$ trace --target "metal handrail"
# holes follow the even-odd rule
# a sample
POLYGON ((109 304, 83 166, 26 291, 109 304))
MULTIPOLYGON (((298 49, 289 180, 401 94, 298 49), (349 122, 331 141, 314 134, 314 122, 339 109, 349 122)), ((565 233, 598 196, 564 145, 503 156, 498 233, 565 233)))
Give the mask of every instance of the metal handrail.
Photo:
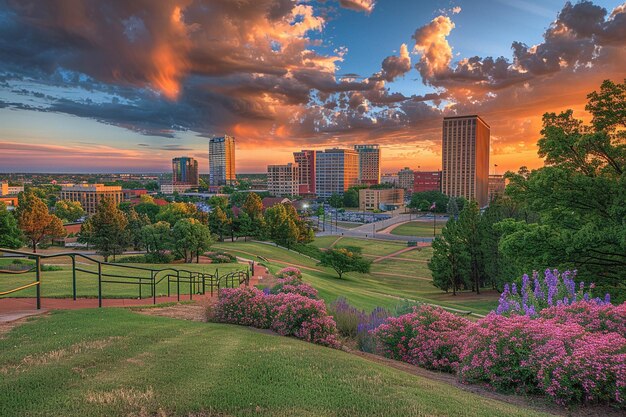
MULTIPOLYGON (((9 249, 0 248, 0 253, 15 254, 35 258, 35 267, 31 268, 28 272, 36 271, 36 282, 0 294, 0 296, 16 292, 37 285, 37 309, 40 309, 41 267, 41 259, 65 257, 70 257, 72 261, 72 277, 73 299, 77 299, 76 271, 98 276, 98 305, 102 308, 102 283, 111 283, 137 285, 139 290, 139 298, 142 299, 142 287, 146 285, 150 286, 154 305, 156 302, 156 286, 167 278, 168 282, 168 297, 171 293, 170 288, 173 278, 177 285, 177 299, 180 300, 180 283, 189 284, 189 296, 192 300, 194 290, 198 294, 206 294, 206 285, 210 286, 211 297, 216 286, 219 292, 224 280, 224 287, 235 287, 235 280, 238 286, 244 284, 249 285, 250 271, 246 270, 233 271, 220 277, 218 268, 214 274, 180 269, 169 268, 157 269, 99 261, 91 256, 74 252, 65 252, 53 254, 39 254, 9 249), (109 273, 103 273, 102 266, 113 267, 150 273, 150 277, 142 277, 121 275, 109 273), (76 257, 92 262, 97 265, 97 272, 77 267, 76 257), (166 272, 168 273, 157 280, 158 274, 166 272), (125 282, 114 279, 125 279, 125 282)), ((0 273, 5 272, 0 269, 0 273)))

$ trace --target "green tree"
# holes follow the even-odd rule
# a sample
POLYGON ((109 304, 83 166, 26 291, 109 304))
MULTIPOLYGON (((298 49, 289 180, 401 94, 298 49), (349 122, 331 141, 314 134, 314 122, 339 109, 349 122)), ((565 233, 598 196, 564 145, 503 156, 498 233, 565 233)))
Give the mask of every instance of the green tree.
POLYGON ((37 245, 48 239, 64 237, 66 232, 62 222, 57 216, 49 213, 48 206, 38 197, 34 193, 30 192, 21 193, 19 197, 19 203, 17 213, 18 224, 24 235, 30 243, 34 253, 36 253, 37 245))
POLYGON ((134 207, 135 211, 140 215, 145 215, 149 218, 151 223, 157 222, 157 216, 160 212, 160 207, 153 202, 141 202, 134 207))
POLYGON ((449 198, 444 194, 438 191, 426 191, 412 194, 410 202, 408 206, 410 208, 416 209, 424 211, 430 210, 431 205, 434 203, 436 204, 435 212, 440 213, 445 213, 447 209, 449 198), (428 205, 428 208, 425 207, 428 205))
POLYGON ((328 199, 328 203, 331 207, 336 208, 340 208, 343 206, 344 202, 342 195, 341 195, 337 193, 333 193, 328 199))
POLYGON ((93 245, 93 227, 91 218, 89 218, 83 223, 82 223, 80 231, 77 239, 79 243, 86 244, 88 250, 90 245, 93 245))
POLYGON ((479 226, 481 217, 478 205, 475 201, 470 201, 460 213, 458 221, 458 235, 467 255, 469 259, 469 282, 471 282, 472 289, 478 294, 480 294, 482 270, 482 254, 480 244, 479 226))
POLYGON ((330 248, 322 253, 319 265, 332 268, 337 273, 339 278, 341 279, 345 273, 350 272, 369 273, 371 266, 371 261, 364 259, 361 255, 361 248, 357 247, 336 247, 334 248, 330 248))
POLYGON ((245 211, 241 211, 234 221, 234 225, 235 231, 237 237, 244 237, 244 241, 247 241, 248 236, 252 235, 253 231, 252 219, 250 217, 245 211))
POLYGON ((210 231, 218 236, 220 241, 224 241, 224 236, 230 234, 231 221, 221 207, 218 206, 213 209, 209 215, 208 220, 210 231))
POLYGON ((250 217, 252 224, 251 236, 258 238, 263 238, 265 233, 266 228, 262 202, 261 197, 257 194, 252 192, 247 195, 245 202, 242 207, 242 211, 246 213, 250 217))
POLYGON ((187 262, 192 262, 195 256, 197 264, 199 261, 199 254, 209 249, 214 240, 210 232, 209 228, 195 219, 191 218, 189 219, 181 219, 175 224, 172 230, 172 235, 175 251, 178 254, 187 262))
POLYGON ((6 205, 2 202, 0 202, 0 248, 14 249, 18 249, 23 246, 22 233, 15 218, 12 213, 7 210, 6 205))
POLYGON ((247 198, 249 193, 241 192, 235 192, 229 195, 229 202, 231 206, 238 207, 242 207, 245 202, 247 198))
POLYGON ((343 200, 343 206, 346 207, 355 208, 359 207, 359 194, 357 189, 351 188, 344 193, 343 200))
POLYGON ((470 258, 467 252, 466 247, 461 238, 458 223, 455 219, 450 219, 442 230, 441 234, 434 239, 432 246, 433 250, 433 254, 427 265, 432 272, 433 282, 434 286, 447 292, 451 289, 454 295, 463 287, 467 286, 465 279, 469 275, 470 263, 470 258))
POLYGON ((452 197, 450 197, 447 206, 447 214, 452 218, 458 219, 458 216, 460 212, 456 198, 452 197))
POLYGON ((289 248, 298 243, 300 231, 293 217, 289 213, 285 204, 276 204, 276 205, 267 209, 265 213, 265 221, 267 226, 269 239, 278 244, 289 248))
POLYGON ((150 220, 146 214, 139 214, 131 207, 129 211, 124 212, 128 223, 127 229, 129 233, 130 240, 133 246, 134 251, 140 250, 142 245, 142 228, 147 225, 150 224, 150 220))
POLYGON ((79 219, 85 215, 85 211, 84 211, 80 202, 78 201, 62 200, 58 200, 55 205, 54 211, 57 216, 58 217, 67 222, 71 223, 75 222, 79 219))
POLYGON ((96 212, 90 219, 92 231, 90 239, 98 254, 102 255, 106 263, 110 257, 112 255, 115 262, 115 256, 124 252, 129 236, 127 229, 128 221, 123 212, 117 207, 112 199, 106 198, 102 198, 98 204, 96 212))
POLYGON ((515 260, 517 265, 539 270, 549 267, 576 268, 580 276, 593 281, 603 290, 610 291, 619 300, 626 298, 626 177, 625 173, 626 163, 626 81, 621 85, 606 80, 598 92, 590 93, 587 109, 592 115, 591 126, 573 117, 571 109, 560 114, 546 113, 543 118, 542 136, 538 143, 539 155, 545 159, 545 166, 537 170, 506 174, 510 181, 506 192, 516 202, 539 216, 536 222, 519 221, 515 226, 509 222, 500 246, 505 256, 515 260), (546 253, 538 252, 537 246, 541 247, 546 253))
POLYGON ((142 227, 141 232, 141 240, 143 245, 148 253, 156 255, 156 258, 163 259, 166 251, 172 247, 172 235, 171 226, 166 222, 158 222, 155 224, 149 224, 142 227))
POLYGON ((187 218, 191 218, 195 217, 197 213, 197 209, 195 205, 190 203, 176 202, 164 206, 156 217, 156 221, 165 221, 172 225, 176 224, 179 220, 187 218))

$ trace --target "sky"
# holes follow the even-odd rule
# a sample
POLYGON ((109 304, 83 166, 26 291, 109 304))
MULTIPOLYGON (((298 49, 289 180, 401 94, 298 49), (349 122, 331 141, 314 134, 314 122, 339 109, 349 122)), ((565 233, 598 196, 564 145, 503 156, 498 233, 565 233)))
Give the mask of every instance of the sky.
POLYGON ((626 3, 607 0, 568 2, 553 0, 299 0, 0 0, 0 172, 160 172, 169 170, 173 156, 197 157, 202 172, 208 171, 208 138, 225 134, 236 136, 238 173, 265 172, 267 164, 292 162, 292 151, 377 143, 382 146, 382 172, 393 172, 406 166, 417 170, 441 169, 441 129, 443 116, 478 114, 491 125, 491 172, 541 167, 536 147, 543 113, 573 109, 577 118, 589 119, 584 110, 587 94, 598 89, 604 78, 619 82, 626 77, 626 3))

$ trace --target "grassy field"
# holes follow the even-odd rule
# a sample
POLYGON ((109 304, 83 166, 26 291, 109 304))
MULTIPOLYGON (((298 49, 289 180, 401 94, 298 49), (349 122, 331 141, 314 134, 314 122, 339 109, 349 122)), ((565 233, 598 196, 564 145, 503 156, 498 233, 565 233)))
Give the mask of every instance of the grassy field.
POLYGON ((237 326, 191 322, 159 317, 144 316, 127 310, 110 309, 54 312, 49 317, 39 317, 11 331, 0 343, 0 415, 5 416, 235 416, 513 416, 535 417, 542 414, 464 391, 447 384, 396 370, 341 351, 324 348, 293 339, 275 336, 237 326))
MULTIPOLYGON (((60 298, 72 296, 72 271, 71 264, 58 265, 63 269, 59 271, 41 271, 41 294, 45 297, 55 297, 60 298)), ((121 264, 123 265, 157 269, 163 269, 170 268, 195 272, 215 273, 217 267, 221 275, 235 270, 246 269, 247 265, 233 263, 216 265, 202 264, 121 264)), ((103 283, 103 298, 133 298, 139 296, 139 285, 112 283, 103 283)), ((97 275, 84 272, 77 272, 77 297, 98 297, 98 282, 97 275)), ((24 274, 0 274, 0 293, 35 281, 35 272, 31 272, 24 274)), ((102 270, 103 274, 122 275, 145 278, 147 284, 151 272, 130 269, 120 266, 104 266, 102 270)), ((35 287, 11 294, 12 297, 35 297, 35 287)), ((157 295, 167 295, 167 280, 164 280, 157 285, 157 295)), ((77 263, 80 268, 97 273, 96 264, 80 263, 77 258, 77 263)), ((143 285, 142 290, 142 297, 150 296, 150 285, 143 285)), ((181 294, 189 294, 189 286, 181 283, 181 294)), ((172 283, 171 288, 172 294, 176 294, 176 285, 172 283)), ((160 272, 156 278, 162 277, 166 273, 160 272)), ((112 277, 104 279, 111 280, 120 280, 112 277)))
MULTIPOLYGON (((432 220, 430 221, 414 221, 402 224, 391 230, 390 234, 403 236, 426 237, 433 237, 433 224, 432 220)), ((436 234, 440 234, 441 230, 445 224, 442 222, 438 221, 435 227, 436 234)))
MULTIPOLYGON (((250 242, 236 242, 234 243, 220 243, 213 246, 217 249, 224 250, 242 257, 264 263, 274 272, 283 267, 293 265, 300 267, 303 273, 304 280, 314 286, 325 301, 332 302, 341 296, 346 298, 353 305, 359 308, 370 310, 379 306, 391 309, 402 303, 402 298, 433 303, 444 306, 464 310, 468 310, 481 314, 486 314, 496 307, 498 295, 489 293, 479 296, 472 294, 461 294, 456 297, 442 292, 430 284, 431 277, 426 262, 431 252, 431 248, 419 248, 400 254, 398 258, 388 259, 373 263, 370 274, 348 273, 340 280, 331 269, 319 266, 316 260, 303 256, 295 252, 260 243, 250 242), (265 263, 259 256, 270 261, 265 263)), ((352 238, 342 238, 336 245, 349 245, 362 247, 364 256, 370 259, 391 254, 406 248, 405 244, 383 241, 352 238)), ((319 247, 329 247, 338 237, 324 237, 315 239, 314 244, 319 247)))

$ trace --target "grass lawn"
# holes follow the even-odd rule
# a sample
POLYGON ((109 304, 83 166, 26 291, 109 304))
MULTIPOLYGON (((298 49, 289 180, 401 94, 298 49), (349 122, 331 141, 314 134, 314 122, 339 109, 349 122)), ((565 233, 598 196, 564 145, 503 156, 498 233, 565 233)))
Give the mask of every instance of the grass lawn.
POLYGON ((314 245, 321 248, 328 248, 333 242, 337 241, 336 246, 356 246, 361 247, 364 255, 369 255, 384 256, 401 250, 407 247, 406 243, 400 242, 371 239, 363 239, 348 237, 341 237, 337 242, 338 236, 327 236, 323 237, 318 237, 311 243, 314 245))
MULTIPOLYGON (((433 224, 432 220, 430 221, 414 221, 402 224, 391 230, 390 234, 403 236, 426 237, 433 237, 433 224)), ((440 234, 441 230, 445 225, 442 221, 438 220, 435 228, 436 234, 440 234)))
POLYGON ((355 228, 363 225, 363 223, 347 222, 338 221, 337 224, 337 226, 349 229, 355 228))
MULTIPOLYGON (((319 266, 315 260, 303 256, 295 252, 260 243, 250 242, 224 242, 213 245, 215 248, 264 263, 273 272, 290 265, 300 266, 304 280, 315 287, 326 302, 332 302, 339 297, 344 297, 353 305, 362 309, 371 310, 379 306, 391 309, 402 303, 402 298, 426 302, 463 310, 469 310, 481 314, 486 314, 496 307, 498 296, 494 295, 479 297, 468 295, 462 297, 444 293, 432 286, 430 282, 430 273, 425 262, 412 262, 404 259, 427 260, 431 249, 412 250, 401 255, 403 260, 388 259, 372 264, 371 274, 348 273, 340 280, 332 269, 319 266), (265 263, 258 256, 271 261, 265 263)), ((398 251, 407 246, 399 243, 353 238, 343 238, 337 245, 345 245, 362 246, 364 254, 381 256, 398 251), (376 251, 379 243, 382 250, 376 251)), ((328 247, 337 237, 317 238, 314 243, 321 247, 328 247)))
MULTIPOLYGON (((54 297, 63 298, 72 296, 72 271, 70 264, 59 265, 63 269, 59 271, 41 271, 41 293, 43 297, 54 297)), ((246 269, 247 265, 233 263, 216 265, 202 264, 122 264, 155 269, 173 268, 179 270, 214 273, 218 267, 220 275, 236 270, 246 269)), ((139 286, 135 285, 112 283, 103 283, 103 298, 133 298, 139 296, 139 286)), ((98 282, 97 275, 77 271, 77 297, 98 297, 98 282)), ((24 274, 0 274, 0 292, 9 290, 35 281, 35 272, 31 272, 24 274)), ((120 275, 129 275, 135 277, 150 278, 150 272, 128 269, 121 266, 104 266, 102 270, 103 274, 120 275)), ((11 294, 11 297, 34 297, 36 292, 35 286, 31 288, 11 294)), ((167 279, 157 284, 157 295, 167 295, 167 279)), ((91 271, 97 272, 97 267, 93 264, 83 264, 77 259, 77 263, 80 268, 91 271)), ((150 296, 150 286, 145 284, 142 288, 142 297, 150 296)), ((188 282, 185 286, 181 280, 181 294, 189 294, 188 282)), ((171 284, 172 295, 176 293, 176 284, 171 284)), ((108 280, 120 280, 117 278, 104 278, 108 280)), ((157 278, 162 277, 164 273, 160 273, 157 278)))
POLYGON ((0 415, 5 416, 204 416, 505 416, 535 417, 543 414, 480 396, 443 383, 407 373, 340 351, 314 345, 293 339, 275 336, 237 326, 191 322, 159 317, 144 316, 127 310, 109 308, 54 312, 48 317, 38 317, 12 331, 0 341, 0 415))

